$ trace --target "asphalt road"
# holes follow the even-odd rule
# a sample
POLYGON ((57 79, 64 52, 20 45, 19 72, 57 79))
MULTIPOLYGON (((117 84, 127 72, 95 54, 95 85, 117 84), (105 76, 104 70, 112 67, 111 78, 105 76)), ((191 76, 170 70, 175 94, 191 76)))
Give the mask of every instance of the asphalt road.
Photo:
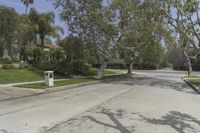
POLYGON ((195 92, 180 79, 186 73, 166 70, 164 71, 135 71, 138 75, 133 78, 120 80, 81 87, 74 89, 62 91, 41 95, 18 99, 5 101, 0 102, 0 133, 200 133, 200 95, 195 92))

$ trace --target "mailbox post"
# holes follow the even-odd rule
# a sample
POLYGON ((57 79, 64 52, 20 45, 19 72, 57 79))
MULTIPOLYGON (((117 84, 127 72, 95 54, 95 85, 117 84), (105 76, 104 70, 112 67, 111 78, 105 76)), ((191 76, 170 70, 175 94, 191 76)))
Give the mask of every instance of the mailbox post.
POLYGON ((49 87, 54 86, 54 72, 52 71, 46 71, 44 72, 45 78, 45 85, 49 87))

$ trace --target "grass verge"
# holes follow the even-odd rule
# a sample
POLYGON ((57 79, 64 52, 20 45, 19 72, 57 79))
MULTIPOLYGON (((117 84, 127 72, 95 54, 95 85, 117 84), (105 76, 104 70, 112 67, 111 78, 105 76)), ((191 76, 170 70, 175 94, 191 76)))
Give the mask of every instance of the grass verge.
MULTIPOLYGON (((102 79, 98 80, 96 78, 92 77, 78 78, 70 79, 62 81, 55 81, 54 83, 54 87, 64 86, 76 84, 85 83, 95 81, 102 81, 110 79, 123 78, 127 78, 131 76, 132 75, 124 74, 121 74, 117 75, 108 75, 103 77, 102 79)), ((14 87, 24 88, 39 89, 46 89, 49 87, 45 86, 44 82, 40 83, 38 83, 28 84, 18 85, 14 87)))
POLYGON ((200 78, 198 79, 184 79, 186 80, 193 84, 194 85, 198 87, 200 87, 200 78))
MULTIPOLYGON (((35 81, 44 80, 44 72, 38 69, 34 68, 27 68, 25 69, 0 69, 0 84, 16 83, 25 82, 30 82, 35 81)), ((64 77, 59 75, 55 75, 55 79, 57 79, 64 78, 64 77)))
POLYGON ((188 76, 183 77, 187 79, 192 78, 200 78, 200 76, 195 75, 192 75, 188 76))
MULTIPOLYGON (((82 74, 85 76, 96 76, 98 69, 96 68, 90 68, 85 72, 82 74)), ((104 75, 108 75, 117 74, 115 72, 109 71, 108 70, 104 70, 104 75)))
POLYGON ((195 75, 192 75, 184 77, 184 81, 185 80, 198 87, 200 87, 200 76, 195 75))
MULTIPOLYGON (((0 84, 19 83, 22 82, 28 82, 44 80, 44 72, 41 70, 34 68, 27 68, 25 69, 0 69, 0 84)), ((99 69, 93 68, 89 68, 84 74, 84 76, 95 76, 98 70, 99 69)), ((115 72, 113 72, 105 70, 105 72, 104 70, 105 75, 115 74, 115 72)), ((63 76, 55 74, 55 79, 57 79, 66 78, 63 76)))

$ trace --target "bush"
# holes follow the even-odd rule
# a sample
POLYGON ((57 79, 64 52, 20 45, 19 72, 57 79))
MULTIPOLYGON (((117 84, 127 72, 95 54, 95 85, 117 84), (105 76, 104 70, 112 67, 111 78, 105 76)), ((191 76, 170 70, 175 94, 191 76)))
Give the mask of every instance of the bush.
POLYGON ((49 53, 49 57, 51 61, 51 62, 64 60, 64 55, 63 51, 59 48, 54 48, 50 50, 49 53))
POLYGON ((29 53, 29 57, 33 60, 34 63, 40 62, 45 59, 45 55, 46 55, 44 50, 43 49, 39 47, 34 47, 36 48, 30 49, 29 53))
POLYGON ((4 69, 18 69, 22 68, 20 64, 16 64, 12 63, 14 64, 2 64, 1 68, 4 69))
POLYGON ((1 63, 4 64, 12 64, 13 62, 13 60, 9 58, 5 58, 1 60, 1 63))

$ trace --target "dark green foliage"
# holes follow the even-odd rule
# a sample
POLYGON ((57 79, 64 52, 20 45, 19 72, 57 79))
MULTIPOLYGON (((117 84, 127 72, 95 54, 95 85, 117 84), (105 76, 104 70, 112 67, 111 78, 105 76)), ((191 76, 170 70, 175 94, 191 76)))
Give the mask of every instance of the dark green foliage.
POLYGON ((69 36, 60 42, 59 45, 60 46, 63 48, 64 54, 65 56, 64 63, 66 67, 65 66, 65 70, 68 74, 75 73, 73 74, 77 74, 84 73, 82 72, 86 69, 85 62, 86 64, 85 52, 85 48, 83 43, 79 38, 71 36, 69 36))
POLYGON ((50 59, 52 63, 55 62, 61 61, 64 60, 64 53, 61 48, 52 48, 54 49, 50 49, 49 54, 50 59))
POLYGON ((142 54, 140 54, 141 58, 141 64, 142 68, 149 69, 157 69, 161 67, 161 64, 163 60, 164 55, 163 54, 163 50, 161 46, 159 45, 161 44, 158 44, 154 43, 156 44, 151 44, 147 45, 144 49, 142 49, 140 53, 142 54))
MULTIPOLYGON (((44 72, 41 70, 35 68, 29 67, 28 68, 20 69, 0 69, 0 84, 16 83, 21 82, 26 82, 37 81, 44 80, 44 72)), ((63 76, 56 74, 54 75, 55 79, 65 78, 63 76)))
POLYGON ((6 49, 7 51, 8 49, 8 55, 6 56, 12 56, 11 53, 15 51, 12 51, 16 48, 15 43, 17 36, 17 30, 19 23, 18 19, 18 15, 15 11, 14 9, 7 7, 1 7, 0 10, 0 59, 4 54, 6 49))
POLYGON ((38 63, 43 61, 45 57, 45 52, 42 48, 38 47, 36 47, 31 49, 30 48, 29 54, 30 58, 34 60, 33 61, 34 63, 38 63))
MULTIPOLYGON (((62 33, 63 34, 64 32, 62 28, 58 26, 55 26, 54 24, 55 14, 53 12, 43 13, 39 13, 36 9, 32 8, 31 7, 30 14, 29 12, 28 17, 32 23, 34 30, 35 34, 39 35, 40 41, 41 41, 40 44, 42 48, 44 48, 45 38, 47 36, 53 36, 51 37, 59 38, 59 34, 57 33, 58 31, 62 33)), ((37 37, 36 38, 37 40, 37 37)))

